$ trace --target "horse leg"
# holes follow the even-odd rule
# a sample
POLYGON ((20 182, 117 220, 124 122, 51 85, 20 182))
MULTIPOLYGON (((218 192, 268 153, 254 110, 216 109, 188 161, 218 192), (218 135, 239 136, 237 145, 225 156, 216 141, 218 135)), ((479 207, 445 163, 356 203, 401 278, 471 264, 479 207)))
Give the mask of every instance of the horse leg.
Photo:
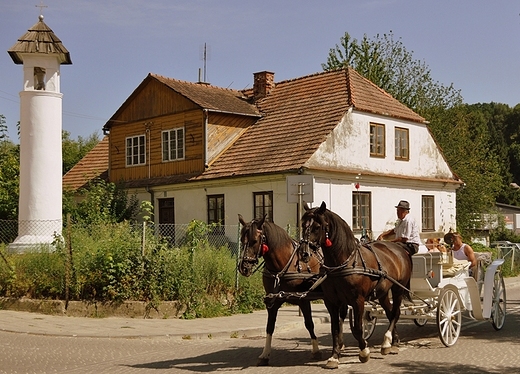
POLYGON ((312 355, 312 359, 317 360, 321 360, 321 353, 319 349, 318 340, 314 330, 314 323, 312 319, 312 314, 311 305, 310 301, 306 300, 302 300, 299 306, 302 312, 304 319, 305 326, 309 333, 311 340, 312 349, 311 353, 312 355))
POLYGON ((364 299, 359 299, 352 305, 353 311, 353 315, 354 321, 352 331, 354 338, 358 341, 359 353, 359 358, 360 362, 365 363, 370 359, 370 350, 365 339, 363 335, 363 327, 364 303, 364 299))
POLYGON ((386 294, 379 299, 380 305, 382 306, 389 321, 389 326, 386 332, 385 331, 383 342, 381 346, 381 354, 386 355, 391 352, 393 347, 394 353, 398 353, 399 345, 399 338, 397 332, 396 324, 399 319, 400 315, 400 308, 402 300, 402 293, 397 290, 392 290, 393 298, 393 303, 390 303, 388 294, 386 294))
POLYGON ((266 328, 266 338, 264 348, 260 356, 258 357, 257 366, 268 366, 270 357, 272 340, 273 335, 278 311, 281 305, 282 304, 277 301, 267 308, 268 318, 266 328))
POLYGON ((348 311, 348 306, 347 304, 343 304, 340 309, 339 312, 339 318, 340 316, 339 324, 340 332, 338 338, 339 349, 341 350, 345 347, 343 339, 343 330, 344 322, 347 317, 348 311))
POLYGON ((343 331, 341 330, 339 324, 340 326, 339 307, 329 302, 325 301, 325 304, 329 313, 331 323, 332 349, 332 355, 327 361, 324 367, 328 369, 335 369, 339 367, 340 347, 340 342, 342 342, 342 336, 340 339, 340 333, 343 331))

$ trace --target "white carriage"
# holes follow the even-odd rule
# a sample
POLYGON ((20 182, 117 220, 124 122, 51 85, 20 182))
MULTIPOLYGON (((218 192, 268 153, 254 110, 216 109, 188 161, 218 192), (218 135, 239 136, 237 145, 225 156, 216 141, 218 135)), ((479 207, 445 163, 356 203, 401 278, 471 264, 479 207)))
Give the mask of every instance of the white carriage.
MULTIPOLYGON (((506 293, 504 280, 500 270, 504 259, 491 260, 490 254, 474 253, 478 256, 478 266, 473 277, 469 275, 469 262, 455 260, 451 256, 438 252, 429 252, 412 256, 413 266, 413 272, 410 286, 412 302, 404 302, 401 311, 401 319, 412 319, 417 326, 424 326, 428 320, 435 320, 438 328, 439 337, 443 344, 448 347, 456 343, 461 331, 463 317, 479 320, 488 320, 496 330, 500 330, 504 325, 506 313, 506 293)), ((372 334, 376 326, 377 318, 385 318, 384 311, 380 305, 375 302, 368 302, 365 306, 364 325, 364 335, 367 340, 372 334)))

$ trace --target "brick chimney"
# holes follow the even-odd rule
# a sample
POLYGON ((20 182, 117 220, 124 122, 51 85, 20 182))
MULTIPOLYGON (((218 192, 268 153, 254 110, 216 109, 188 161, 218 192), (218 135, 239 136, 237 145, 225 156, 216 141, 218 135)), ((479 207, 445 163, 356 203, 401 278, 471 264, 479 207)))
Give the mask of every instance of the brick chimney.
POLYGON ((254 100, 258 100, 263 98, 267 96, 274 87, 275 86, 274 79, 274 73, 266 71, 254 73, 254 77, 253 94, 254 100))

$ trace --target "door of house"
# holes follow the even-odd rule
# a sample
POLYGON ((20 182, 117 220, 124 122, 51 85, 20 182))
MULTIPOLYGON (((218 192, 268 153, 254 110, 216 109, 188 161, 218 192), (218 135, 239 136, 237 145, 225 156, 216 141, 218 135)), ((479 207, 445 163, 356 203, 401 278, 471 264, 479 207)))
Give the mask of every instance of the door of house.
POLYGON ((174 198, 164 198, 158 200, 159 204, 159 233, 161 237, 167 239, 171 245, 175 245, 175 225, 174 202, 174 198))

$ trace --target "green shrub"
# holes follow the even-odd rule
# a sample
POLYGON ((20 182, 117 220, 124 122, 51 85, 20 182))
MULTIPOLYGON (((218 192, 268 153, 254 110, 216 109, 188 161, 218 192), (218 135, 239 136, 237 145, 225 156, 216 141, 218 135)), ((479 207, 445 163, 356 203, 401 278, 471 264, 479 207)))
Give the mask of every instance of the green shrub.
POLYGON ((142 245, 142 227, 123 222, 84 225, 75 223, 64 229, 65 243, 56 242, 56 250, 45 249, 37 253, 7 254, 4 247, 0 247, 4 260, 0 260, 0 296, 60 299, 81 300, 111 302, 121 302, 127 300, 147 301, 148 308, 155 308, 163 301, 178 301, 187 306, 183 318, 209 317, 249 312, 264 307, 263 300, 264 293, 260 273, 248 278, 236 274, 236 260, 227 246, 217 248, 199 237, 207 237, 207 232, 202 223, 193 224, 195 233, 191 233, 187 242, 180 248, 173 248, 155 238, 152 230, 147 230, 145 249, 142 245), (66 269, 70 269, 68 278, 66 269))

